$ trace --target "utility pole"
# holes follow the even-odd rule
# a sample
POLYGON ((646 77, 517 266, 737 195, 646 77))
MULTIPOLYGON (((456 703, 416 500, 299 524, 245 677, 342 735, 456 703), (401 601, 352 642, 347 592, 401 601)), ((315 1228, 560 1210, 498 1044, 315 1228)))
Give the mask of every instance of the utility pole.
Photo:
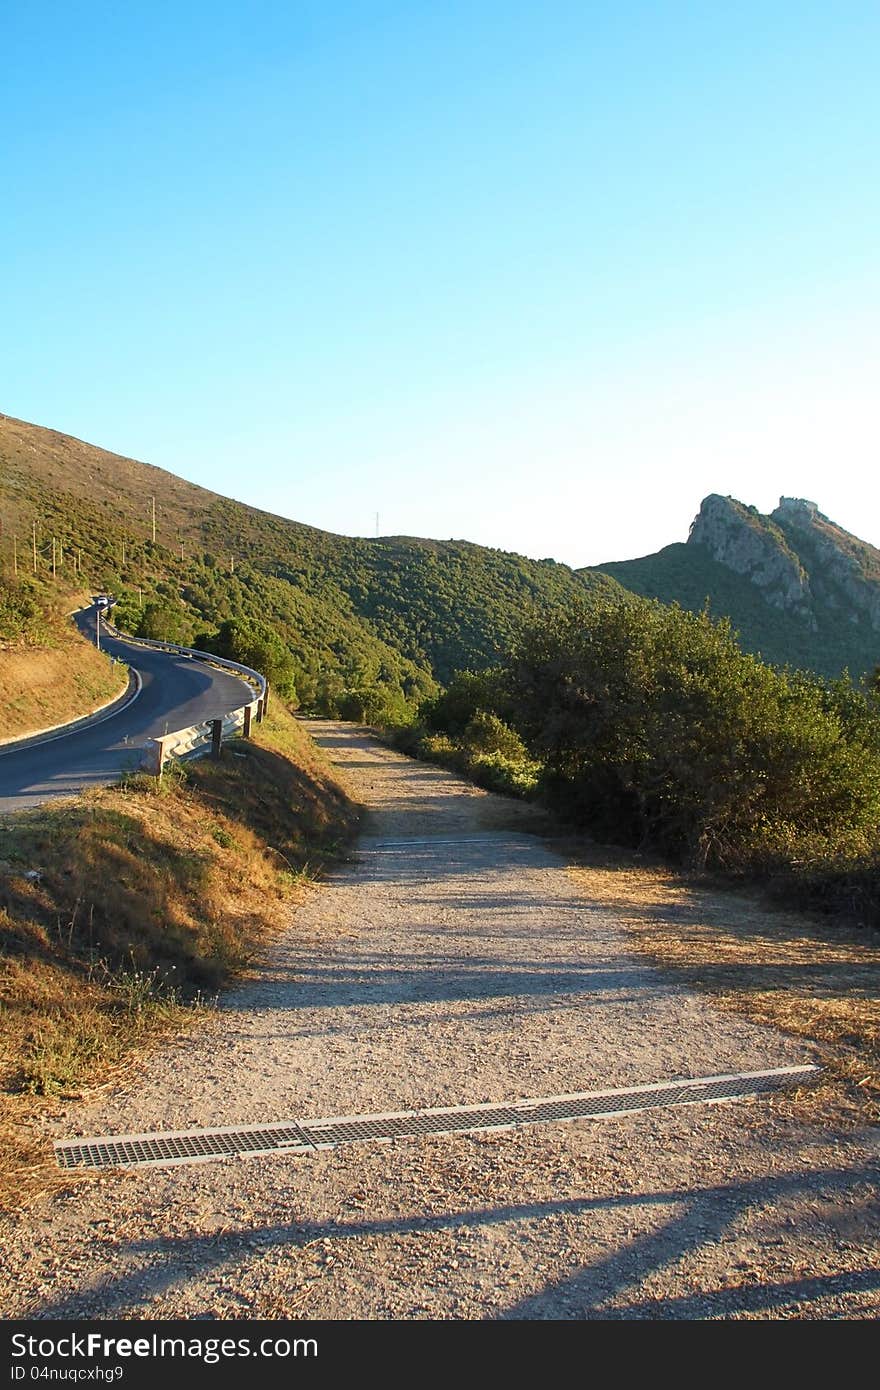
POLYGON ((230 572, 234 575, 235 567, 235 559, 234 555, 230 555, 230 572))
POLYGON ((151 501, 152 531, 152 540, 155 545, 156 539, 156 507, 155 496, 152 496, 151 501))
POLYGON ((33 548, 33 572, 37 573, 37 523, 34 519, 32 532, 33 548))
POLYGON ((377 539, 379 535, 379 512, 377 511, 375 515, 375 533, 377 539))
POLYGON ((52 573, 54 579, 56 576, 56 539, 53 535, 52 542, 52 573))
POLYGON ((126 543, 124 537, 122 543, 122 567, 125 568, 126 562, 126 543))

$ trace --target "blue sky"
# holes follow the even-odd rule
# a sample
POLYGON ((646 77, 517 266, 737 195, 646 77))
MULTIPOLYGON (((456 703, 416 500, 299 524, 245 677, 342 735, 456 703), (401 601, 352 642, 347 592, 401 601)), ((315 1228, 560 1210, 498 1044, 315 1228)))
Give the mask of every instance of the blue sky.
POLYGON ((6 0, 0 136, 0 409, 149 462, 281 514, 351 535, 400 533, 464 538, 581 565, 645 553, 682 538, 705 493, 728 492, 767 511, 782 493, 810 497, 841 524, 880 545, 878 370, 880 355, 880 87, 880 8, 874 3, 564 3, 389 3, 91 3, 6 0))

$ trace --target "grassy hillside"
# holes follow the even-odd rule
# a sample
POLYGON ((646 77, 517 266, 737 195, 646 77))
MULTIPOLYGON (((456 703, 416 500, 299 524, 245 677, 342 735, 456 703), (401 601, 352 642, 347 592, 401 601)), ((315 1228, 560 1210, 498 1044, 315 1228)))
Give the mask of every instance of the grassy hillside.
POLYGON ((32 528, 36 521, 40 570, 47 570, 53 535, 64 543, 64 566, 78 564, 93 587, 110 589, 125 599, 122 611, 132 621, 152 603, 185 639, 229 616, 271 623, 293 653, 298 696, 304 704, 331 711, 341 691, 376 685, 402 698, 421 697, 459 668, 486 666, 506 650, 520 615, 528 606, 563 603, 586 590, 614 590, 614 582, 602 574, 579 575, 567 567, 457 541, 437 542, 406 538, 352 539, 317 530, 222 497, 149 465, 118 456, 53 431, 0 416, 0 499, 6 519, 2 541, 2 561, 8 573, 14 537, 27 564, 32 528), (156 509, 156 543, 152 538, 152 498, 156 509))
POLYGON ((86 715, 126 689, 128 671, 97 650, 78 633, 65 616, 76 603, 72 595, 56 592, 50 584, 8 582, 0 580, 0 743, 39 730, 86 715))

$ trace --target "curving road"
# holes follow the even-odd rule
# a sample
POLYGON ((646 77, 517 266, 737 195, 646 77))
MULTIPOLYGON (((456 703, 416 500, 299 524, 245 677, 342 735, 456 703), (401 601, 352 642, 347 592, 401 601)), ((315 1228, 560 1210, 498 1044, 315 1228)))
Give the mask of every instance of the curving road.
MULTIPOLYGON (((111 636, 102 629, 101 647, 137 670, 142 680, 141 694, 127 707, 98 724, 32 747, 0 754, 0 812, 12 812, 93 787, 112 783, 125 771, 138 765, 145 740, 225 714, 254 698, 251 688, 244 680, 192 659, 153 650, 111 636)), ((82 633, 95 640, 95 610, 86 610, 75 619, 82 633)))

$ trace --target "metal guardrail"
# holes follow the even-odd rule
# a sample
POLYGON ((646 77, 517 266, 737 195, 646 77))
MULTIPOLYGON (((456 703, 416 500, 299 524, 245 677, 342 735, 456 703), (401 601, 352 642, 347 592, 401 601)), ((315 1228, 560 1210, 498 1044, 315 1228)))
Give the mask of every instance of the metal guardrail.
POLYGON ((167 761, 171 758, 182 760, 209 755, 218 758, 223 742, 238 736, 249 738, 253 722, 262 722, 268 706, 269 689, 267 680, 263 674, 240 663, 203 651, 157 640, 133 637, 121 632, 105 617, 99 618, 107 632, 125 642, 186 657, 244 676, 257 692, 255 700, 226 713, 220 718, 208 720, 179 730, 167 732, 159 738, 146 740, 140 769, 160 777, 167 761))
POLYGON ((261 722, 265 708, 265 694, 262 698, 228 713, 221 718, 208 720, 147 741, 140 769, 160 777, 167 761, 171 758, 181 760, 207 756, 218 756, 223 743, 237 736, 249 738, 253 722, 261 722))
POLYGON ((244 665, 211 653, 153 639, 146 639, 129 635, 118 630, 105 618, 101 618, 103 628, 113 636, 132 644, 185 656, 211 664, 223 669, 229 669, 248 678, 257 687, 260 698, 268 692, 268 682, 262 674, 244 665))

